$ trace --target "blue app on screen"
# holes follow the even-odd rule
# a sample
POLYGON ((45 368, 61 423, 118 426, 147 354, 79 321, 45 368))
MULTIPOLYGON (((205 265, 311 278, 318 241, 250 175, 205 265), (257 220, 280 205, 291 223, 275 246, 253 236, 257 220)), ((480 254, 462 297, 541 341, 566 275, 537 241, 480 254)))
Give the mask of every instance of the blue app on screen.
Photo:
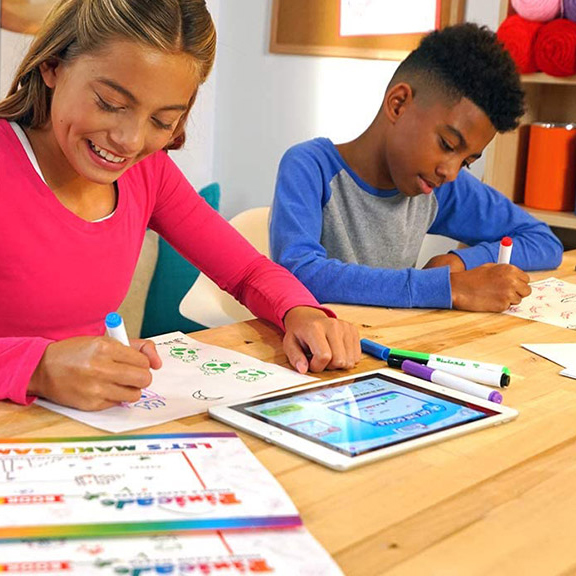
POLYGON ((350 455, 356 455, 487 417, 493 413, 489 410, 471 406, 464 402, 386 377, 380 374, 376 374, 349 382, 284 395, 274 400, 263 400, 246 403, 238 409, 267 422, 319 443, 350 455))

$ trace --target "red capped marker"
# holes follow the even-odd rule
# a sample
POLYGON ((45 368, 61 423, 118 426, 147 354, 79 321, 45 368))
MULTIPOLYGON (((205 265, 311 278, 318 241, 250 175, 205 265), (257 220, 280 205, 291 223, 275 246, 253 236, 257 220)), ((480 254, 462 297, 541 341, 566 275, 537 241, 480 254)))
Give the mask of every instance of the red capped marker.
POLYGON ((498 264, 509 264, 510 262, 513 244, 513 240, 508 236, 502 238, 499 249, 498 260, 498 264))

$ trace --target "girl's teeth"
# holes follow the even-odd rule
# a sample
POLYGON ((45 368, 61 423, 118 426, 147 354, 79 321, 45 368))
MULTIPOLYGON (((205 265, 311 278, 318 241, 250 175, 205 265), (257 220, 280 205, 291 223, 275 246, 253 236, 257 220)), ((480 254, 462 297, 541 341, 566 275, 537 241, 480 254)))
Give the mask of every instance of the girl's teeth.
POLYGON ((102 149, 96 145, 94 143, 90 142, 92 149, 101 157, 111 162, 115 163, 119 163, 124 161, 125 159, 121 157, 118 157, 102 149))

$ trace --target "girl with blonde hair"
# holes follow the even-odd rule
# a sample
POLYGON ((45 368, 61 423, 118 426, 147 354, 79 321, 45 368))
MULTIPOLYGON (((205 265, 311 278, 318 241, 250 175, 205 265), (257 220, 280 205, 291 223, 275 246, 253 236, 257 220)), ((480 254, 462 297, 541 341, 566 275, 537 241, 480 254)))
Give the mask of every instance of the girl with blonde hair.
POLYGON ((291 274, 262 256, 198 196, 165 151, 183 146, 185 122, 199 89, 211 70, 215 55, 216 33, 204 0, 60 0, 50 13, 21 64, 6 98, 0 102, 0 393, 1 398, 25 404, 40 396, 61 404, 91 411, 137 400, 161 362, 151 341, 132 340, 130 348, 104 336, 104 316, 118 307, 127 292, 147 226, 157 231, 190 261, 260 317, 269 320, 285 331, 284 349, 291 364, 300 371, 353 367, 360 355, 357 330, 320 305, 291 274))

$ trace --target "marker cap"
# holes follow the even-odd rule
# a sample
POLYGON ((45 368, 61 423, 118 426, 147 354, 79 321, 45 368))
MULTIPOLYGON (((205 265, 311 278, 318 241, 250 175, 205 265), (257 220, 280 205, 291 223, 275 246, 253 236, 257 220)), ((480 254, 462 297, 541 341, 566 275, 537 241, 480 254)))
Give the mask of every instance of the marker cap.
POLYGON ((409 360, 413 362, 426 365, 429 359, 429 354, 424 353, 420 353, 395 349, 391 349, 387 361, 389 366, 393 368, 401 368, 404 361, 409 360))
POLYGON ((114 312, 110 313, 108 313, 105 319, 105 324, 107 328, 111 329, 119 327, 122 323, 122 318, 118 313, 114 312))
POLYGON ((367 339, 360 339, 361 347, 362 352, 369 354, 377 358, 387 361, 390 353, 390 348, 371 341, 367 339))
POLYGON ((498 391, 494 391, 488 396, 488 400, 489 400, 496 403, 501 404, 503 400, 503 396, 498 391))
POLYGON ((506 236, 502 238, 501 243, 502 246, 508 247, 513 245, 513 241, 511 237, 506 236))
POLYGON ((423 364, 418 363, 410 360, 404 360, 401 365, 402 370, 412 375, 431 382, 431 377, 434 370, 423 364))

